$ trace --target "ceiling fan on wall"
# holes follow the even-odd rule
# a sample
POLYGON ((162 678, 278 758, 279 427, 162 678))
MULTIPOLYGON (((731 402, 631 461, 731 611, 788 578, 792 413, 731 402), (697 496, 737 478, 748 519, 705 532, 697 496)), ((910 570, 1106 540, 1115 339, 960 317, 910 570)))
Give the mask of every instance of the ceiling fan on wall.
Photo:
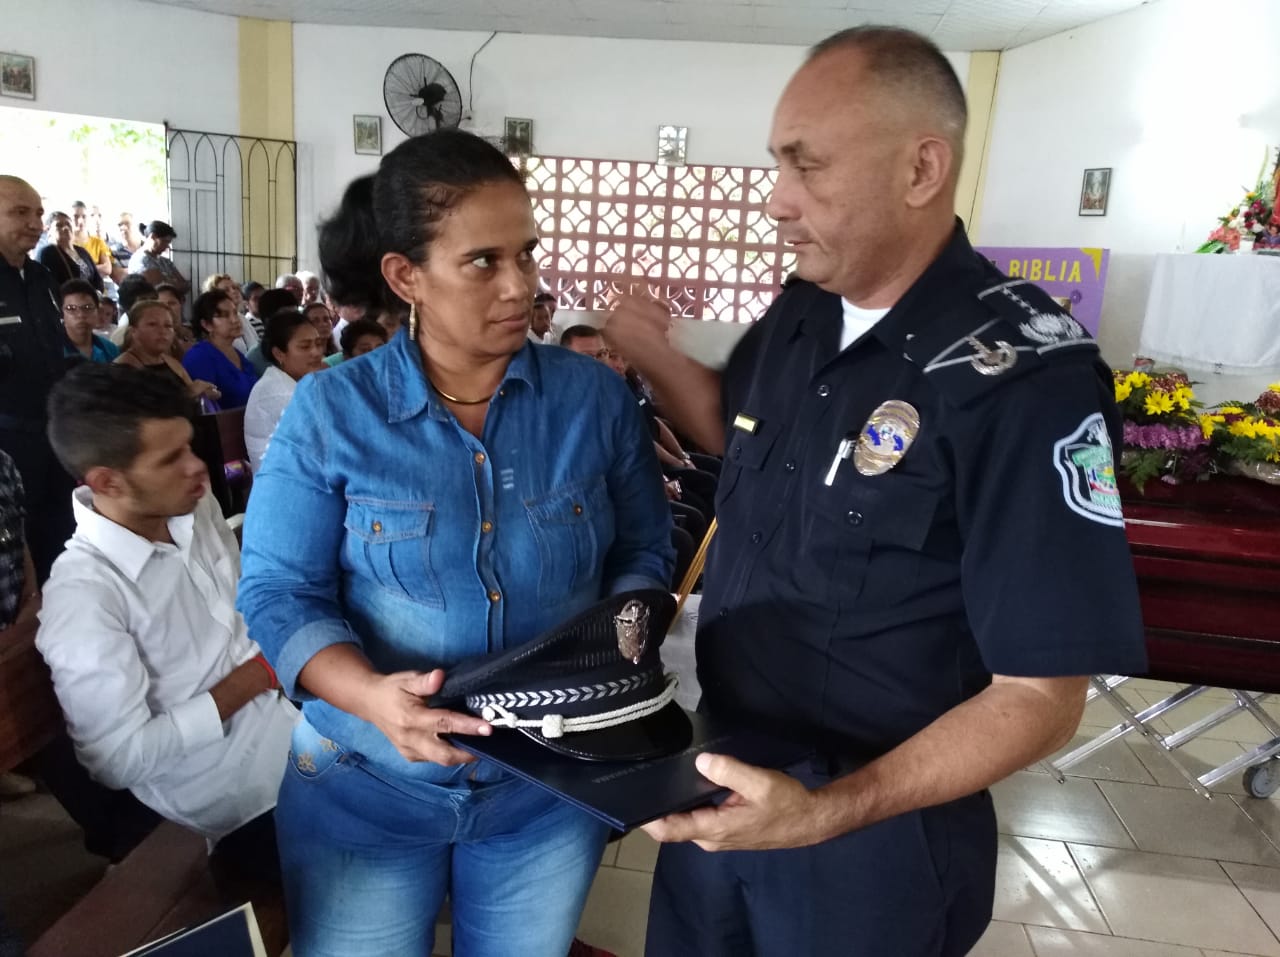
POLYGON ((388 114, 399 129, 409 136, 419 135, 439 129, 457 127, 462 119, 463 110, 460 91, 453 77, 443 65, 427 55, 412 53, 397 57, 387 69, 383 83, 384 101, 388 114))

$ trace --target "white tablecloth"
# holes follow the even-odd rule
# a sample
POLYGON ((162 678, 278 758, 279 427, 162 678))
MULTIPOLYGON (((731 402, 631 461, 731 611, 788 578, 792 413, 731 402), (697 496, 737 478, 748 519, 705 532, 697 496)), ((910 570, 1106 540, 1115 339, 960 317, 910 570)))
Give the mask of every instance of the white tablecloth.
POLYGON ((1165 254, 1157 256, 1139 347, 1140 354, 1180 366, 1242 375, 1280 366, 1280 257, 1254 254, 1165 254))

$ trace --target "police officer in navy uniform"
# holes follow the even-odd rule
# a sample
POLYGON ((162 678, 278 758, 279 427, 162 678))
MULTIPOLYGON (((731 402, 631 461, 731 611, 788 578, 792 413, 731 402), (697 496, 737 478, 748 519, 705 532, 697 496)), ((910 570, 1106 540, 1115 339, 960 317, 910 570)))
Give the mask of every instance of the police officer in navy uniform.
POLYGON ((26 534, 39 582, 44 583, 53 561, 75 529, 70 497, 75 483, 57 461, 46 436, 46 403, 49 391, 65 369, 63 328, 53 279, 45 268, 27 256, 41 235, 42 204, 38 193, 24 179, 0 174, 0 447, 15 460, 27 495, 26 534))
POLYGON ((709 556, 696 648, 704 709, 806 738, 815 757, 784 775, 711 754, 699 757, 699 771, 733 792, 724 804, 666 818, 645 828, 663 845, 656 870, 647 941, 651 957, 854 955, 858 957, 946 957, 967 953, 990 921, 997 832, 987 787, 1064 746, 1079 725, 1090 673, 1140 673, 1146 664, 1135 582, 1113 472, 1119 427, 1109 372, 1083 329, 1033 285, 1009 280, 973 251, 952 212, 966 119, 963 92, 949 63, 930 42, 908 31, 862 26, 819 44, 787 87, 776 110, 770 144, 780 168, 769 211, 798 257, 798 276, 739 344, 721 376, 677 354, 668 346, 669 308, 651 299, 631 296, 616 306, 605 335, 647 376, 682 429, 726 459, 716 501, 721 529, 709 556))

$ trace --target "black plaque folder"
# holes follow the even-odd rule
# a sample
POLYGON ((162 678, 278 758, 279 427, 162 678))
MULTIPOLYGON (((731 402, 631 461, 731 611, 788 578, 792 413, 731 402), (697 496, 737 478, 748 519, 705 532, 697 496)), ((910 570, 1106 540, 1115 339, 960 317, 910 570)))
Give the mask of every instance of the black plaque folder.
POLYGON ((807 756, 811 748, 781 737, 718 722, 703 714, 688 714, 694 732, 689 747, 673 754, 643 761, 621 762, 584 761, 553 752, 518 731, 496 728, 490 737, 462 735, 449 736, 452 744, 491 761, 584 810, 618 830, 627 831, 660 817, 711 803, 728 792, 705 778, 695 768, 695 758, 702 752, 726 754, 753 765, 781 770, 807 756))
POLYGON ((125 957, 227 957, 268 957, 251 903, 247 903, 197 927, 176 932, 160 940, 128 953, 125 957))

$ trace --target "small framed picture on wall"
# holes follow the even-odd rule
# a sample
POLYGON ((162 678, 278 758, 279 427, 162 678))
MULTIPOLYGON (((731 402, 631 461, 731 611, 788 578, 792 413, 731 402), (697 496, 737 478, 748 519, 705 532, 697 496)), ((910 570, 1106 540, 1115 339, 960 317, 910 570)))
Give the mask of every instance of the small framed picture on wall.
POLYGON ((1084 171, 1078 215, 1083 216, 1105 216, 1107 211, 1111 181, 1112 168, 1092 168, 1084 171))
POLYGON ((505 117, 503 138, 505 150, 509 155, 528 156, 533 153, 533 121, 527 118, 505 117))
POLYGON ((686 165, 687 159, 687 146, 688 128, 669 125, 662 125, 658 130, 657 162, 661 165, 678 166, 686 165))
POLYGON ((353 130, 354 152, 358 154, 382 155, 381 133, 381 117, 377 115, 353 115, 353 130))
POLYGON ((35 87, 35 62, 32 56, 8 52, 0 54, 0 95, 34 100, 36 96, 35 87))

